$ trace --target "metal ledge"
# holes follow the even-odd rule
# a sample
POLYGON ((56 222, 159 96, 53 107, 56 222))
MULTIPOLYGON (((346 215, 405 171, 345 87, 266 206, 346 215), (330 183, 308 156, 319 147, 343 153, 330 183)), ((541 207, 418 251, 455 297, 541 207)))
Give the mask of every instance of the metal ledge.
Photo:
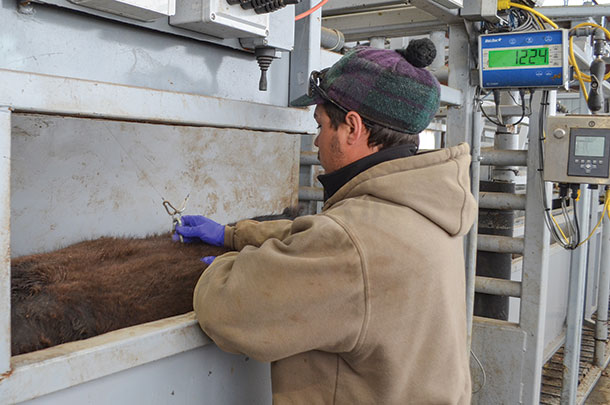
POLYGON ((315 133, 316 127, 309 109, 280 107, 263 104, 145 88, 93 81, 0 69, 0 106, 6 106, 17 112, 29 112, 141 122, 196 126, 224 127, 293 133, 315 133), (128 103, 121 103, 120 100, 132 100, 128 103))
POLYGON ((69 343, 13 357, 11 370, 4 377, 0 377, 0 397, 3 403, 15 403, 34 398, 144 364, 213 343, 200 329, 195 318, 194 312, 115 331, 88 339, 69 343))

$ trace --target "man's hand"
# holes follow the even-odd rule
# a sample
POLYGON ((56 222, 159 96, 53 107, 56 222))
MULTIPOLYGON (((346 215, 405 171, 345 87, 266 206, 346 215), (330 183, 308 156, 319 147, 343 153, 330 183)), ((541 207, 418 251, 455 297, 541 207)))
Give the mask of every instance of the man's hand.
POLYGON ((189 243, 197 241, 202 241, 211 245, 218 246, 223 246, 225 229, 224 225, 219 224, 212 220, 203 216, 195 215, 182 216, 182 226, 178 225, 175 228, 176 234, 182 235, 185 243, 189 243))

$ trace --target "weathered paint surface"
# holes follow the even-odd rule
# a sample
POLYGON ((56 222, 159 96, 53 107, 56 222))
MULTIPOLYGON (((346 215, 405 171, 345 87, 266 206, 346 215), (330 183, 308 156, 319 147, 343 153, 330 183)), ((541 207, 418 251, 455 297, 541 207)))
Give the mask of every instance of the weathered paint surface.
POLYGON ((0 381, 0 398, 2 403, 13 403, 35 398, 34 404, 81 403, 95 404, 120 403, 211 403, 269 403, 271 393, 268 365, 255 362, 242 356, 234 356, 221 353, 202 332, 191 313, 116 331, 85 340, 68 343, 43 350, 13 357, 13 374, 0 381), (52 396, 41 396, 55 392, 52 396))
POLYGON ((163 197, 177 206, 190 194, 185 214, 203 214, 221 223, 225 223, 262 214, 281 213, 284 208, 295 205, 298 191, 299 135, 231 129, 186 127, 15 114, 12 127, 13 170, 11 180, 12 252, 14 256, 52 250, 81 240, 113 235, 141 236, 168 231, 172 223, 161 203, 163 197))
POLYGON ((472 351, 481 362, 486 377, 484 382, 483 373, 477 362, 471 358, 471 370, 473 395, 472 404, 515 404, 520 403, 519 390, 509 388, 521 385, 523 370, 526 333, 515 324, 503 321, 475 317, 473 326, 472 343, 472 351), (490 340, 496 343, 490 346, 490 340))
POLYGON ((11 138, 10 134, 11 118, 11 112, 6 108, 0 107, 0 308, 4 308, 0 312, 0 374, 8 373, 10 365, 10 311, 4 310, 10 307, 10 185, 11 155, 11 138))

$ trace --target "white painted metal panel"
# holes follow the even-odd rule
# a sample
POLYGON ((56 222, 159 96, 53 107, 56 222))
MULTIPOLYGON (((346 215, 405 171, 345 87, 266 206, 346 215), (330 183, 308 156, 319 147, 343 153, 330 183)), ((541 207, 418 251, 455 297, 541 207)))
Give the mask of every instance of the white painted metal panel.
POLYGON ((11 135, 11 111, 4 107, 0 107, 0 309, 0 352, 0 379, 2 378, 2 374, 8 371, 10 367, 10 311, 6 310, 10 305, 10 187, 11 135))
POLYGON ((484 405, 491 404, 516 404, 521 403, 520 388, 523 374, 524 356, 526 341, 526 333, 515 324, 475 316, 473 325, 472 342, 472 350, 481 362, 486 378, 485 386, 483 383, 483 373, 475 360, 471 361, 472 389, 477 392, 473 394, 472 403, 484 405))
POLYGON ((226 354, 212 344, 204 347, 196 349, 133 368, 22 403, 22 405, 56 405, 60 404, 89 405, 164 405, 168 404, 185 405, 193 404, 202 405, 244 404, 253 405, 271 405, 271 395, 269 363, 260 363, 245 356, 226 354))
POLYGON ((243 128, 274 131, 283 131, 295 133, 315 132, 315 123, 307 109, 276 107, 262 104, 142 88, 61 77, 42 75, 0 69, 0 105, 12 106, 16 111, 61 114, 175 124, 243 128))
POLYGON ((216 349, 193 350, 211 343, 203 333, 194 318, 194 312, 183 315, 120 330, 85 340, 73 342, 43 350, 13 357, 12 371, 10 376, 0 380, 0 398, 3 404, 23 401, 75 386, 76 391, 63 391, 33 403, 42 404, 67 404, 202 403, 267 403, 270 395, 268 367, 240 356, 223 355, 216 349), (203 402, 199 394, 209 391, 211 402, 203 402), (77 385, 111 375, 111 378, 103 379, 87 385, 77 385), (237 399, 253 394, 252 402, 237 399), (156 401, 145 401, 154 394, 160 394, 156 401), (181 353, 182 355, 160 362, 154 362, 181 353), (224 401, 219 398, 233 398, 233 401, 224 401), (142 400, 130 401, 140 396, 142 400))
POLYGON ((83 240, 107 236, 141 236, 169 231, 172 222, 162 206, 162 197, 177 205, 190 193, 186 214, 203 214, 221 223, 226 223, 252 216, 282 212, 284 208, 295 205, 298 191, 299 136, 231 129, 172 126, 45 116, 13 114, 13 166, 11 179, 13 232, 11 238, 13 256, 52 250, 83 240))
POLYGON ((174 15, 176 6, 175 0, 70 0, 71 2, 95 9, 143 21, 151 21, 166 16, 174 15))

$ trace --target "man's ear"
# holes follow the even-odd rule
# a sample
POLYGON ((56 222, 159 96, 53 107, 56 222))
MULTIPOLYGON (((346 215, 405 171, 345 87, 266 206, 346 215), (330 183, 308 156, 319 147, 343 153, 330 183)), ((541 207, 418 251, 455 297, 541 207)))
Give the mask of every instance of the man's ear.
POLYGON ((364 140, 366 141, 368 131, 364 124, 361 116, 357 112, 353 111, 349 111, 345 118, 345 122, 348 127, 349 131, 346 140, 349 145, 352 145, 363 141, 364 140))

